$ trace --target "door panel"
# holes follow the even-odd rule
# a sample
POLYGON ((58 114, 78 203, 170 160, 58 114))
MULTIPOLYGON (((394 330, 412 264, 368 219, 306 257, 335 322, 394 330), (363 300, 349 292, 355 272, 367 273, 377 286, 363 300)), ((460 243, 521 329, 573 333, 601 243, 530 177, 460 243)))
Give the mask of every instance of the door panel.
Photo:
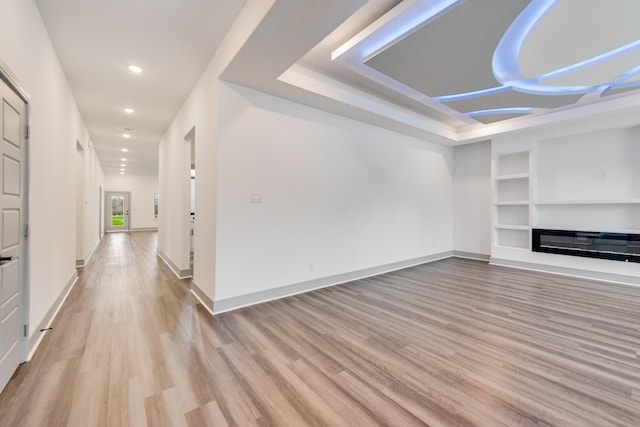
POLYGON ((20 241, 20 210, 3 209, 2 214, 2 249, 10 249, 18 245, 20 241))
POLYGON ((18 196, 20 196, 20 162, 5 156, 4 155, 2 168, 3 172, 3 193, 18 196))
POLYGON ((106 198, 105 209, 106 207, 105 223, 107 231, 129 231, 129 193, 117 192, 106 192, 106 198))
MULTIPOLYGON (((21 134, 20 127, 21 118, 19 112, 15 110, 10 101, 3 99, 3 140, 19 148, 21 144, 20 137, 21 134)), ((4 83, 1 83, 5 89, 8 89, 4 83)))
POLYGON ((1 170, 0 175, 0 324, 0 391, 4 387, 13 374, 19 363, 24 359, 23 348, 23 327, 24 322, 23 311, 23 282, 25 243, 24 235, 25 215, 25 169, 24 165, 25 153, 26 105, 10 88, 0 81, 0 90, 2 110, 0 117, 1 138, 0 143, 1 170))
POLYGON ((15 297, 19 294, 20 288, 20 276, 19 263, 16 259, 16 261, 11 261, 5 265, 2 271, 1 276, 1 280, 3 285, 1 290, 2 294, 1 295, 2 301, 7 301, 15 297))

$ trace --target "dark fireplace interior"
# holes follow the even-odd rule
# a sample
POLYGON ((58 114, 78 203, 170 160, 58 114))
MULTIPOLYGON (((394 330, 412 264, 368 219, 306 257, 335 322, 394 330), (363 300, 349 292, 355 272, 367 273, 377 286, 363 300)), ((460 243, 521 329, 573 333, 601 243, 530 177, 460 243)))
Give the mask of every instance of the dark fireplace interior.
POLYGON ((640 234, 561 230, 539 229, 532 229, 532 251, 540 252, 614 260, 633 262, 640 262, 640 234))

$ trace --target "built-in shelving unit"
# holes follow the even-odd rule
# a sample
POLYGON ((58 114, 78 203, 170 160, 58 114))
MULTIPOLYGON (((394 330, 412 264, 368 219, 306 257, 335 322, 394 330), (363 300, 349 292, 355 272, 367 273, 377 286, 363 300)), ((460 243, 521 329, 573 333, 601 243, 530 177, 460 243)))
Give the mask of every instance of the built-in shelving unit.
POLYGON ((533 251, 532 229, 567 232, 640 234, 640 168, 637 163, 640 156, 640 126, 628 128, 612 128, 576 133, 569 129, 499 136, 492 141, 492 238, 491 259, 494 263, 540 269, 628 283, 640 283, 640 263, 610 259, 605 256, 583 257, 570 253, 552 253, 548 251, 533 251))
POLYGON ((538 162, 534 171, 536 191, 533 203, 533 227, 547 229, 579 230, 636 233, 640 233, 640 174, 634 160, 638 154, 636 137, 624 130, 613 133, 583 135, 579 137, 538 142, 538 162), (604 145, 606 139, 606 151, 599 147, 604 145))
POLYGON ((530 178, 529 174, 530 164, 529 150, 499 155, 494 158, 494 244, 499 247, 526 249, 530 249, 530 178))
POLYGON ((538 200, 534 201, 534 205, 598 205, 603 204, 607 205, 628 204, 640 204, 640 199, 635 198, 633 199, 604 200, 538 200))

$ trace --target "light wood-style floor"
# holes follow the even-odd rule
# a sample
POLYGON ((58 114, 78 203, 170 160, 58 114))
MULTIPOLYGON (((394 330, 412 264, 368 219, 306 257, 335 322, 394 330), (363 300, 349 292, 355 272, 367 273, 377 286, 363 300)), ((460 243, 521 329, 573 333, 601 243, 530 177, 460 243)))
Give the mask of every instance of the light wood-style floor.
POLYGON ((156 233, 108 234, 84 271, 32 361, 21 367, 0 397, 0 426, 375 426, 460 426, 640 426, 640 288, 595 282, 496 267, 469 260, 449 259, 211 317, 190 295, 187 281, 179 281, 155 256, 156 233))

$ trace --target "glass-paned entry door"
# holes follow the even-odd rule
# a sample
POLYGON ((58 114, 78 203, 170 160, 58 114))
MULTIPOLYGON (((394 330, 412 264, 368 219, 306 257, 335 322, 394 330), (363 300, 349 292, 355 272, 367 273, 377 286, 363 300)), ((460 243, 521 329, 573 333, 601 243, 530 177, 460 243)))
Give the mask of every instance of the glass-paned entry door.
POLYGON ((129 193, 106 192, 106 201, 105 206, 107 211, 105 216, 106 224, 105 224, 108 231, 127 231, 129 228, 129 193))

